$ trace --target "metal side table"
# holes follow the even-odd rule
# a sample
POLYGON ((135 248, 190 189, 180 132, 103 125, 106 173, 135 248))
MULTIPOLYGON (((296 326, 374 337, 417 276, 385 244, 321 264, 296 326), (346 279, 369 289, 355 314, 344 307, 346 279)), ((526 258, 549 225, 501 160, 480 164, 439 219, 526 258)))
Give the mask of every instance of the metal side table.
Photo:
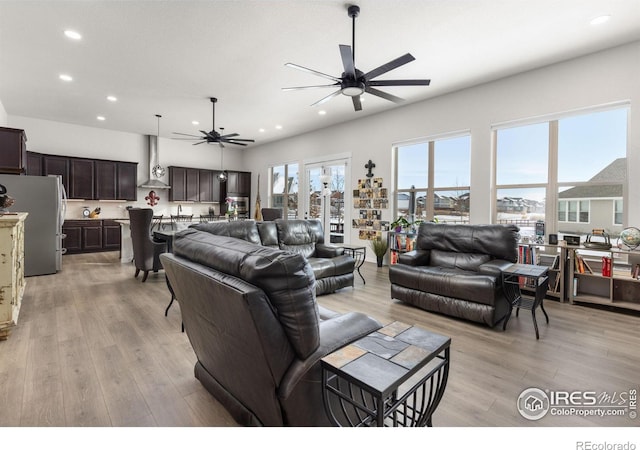
POLYGON ((449 369, 451 338, 399 322, 394 322, 322 358, 323 395, 326 413, 336 426, 385 426, 402 427, 431 426, 433 414, 445 391, 449 369))
POLYGON ((544 308, 543 301, 547 291, 549 282, 548 273, 548 267, 529 264, 513 264, 503 271, 502 278, 505 295, 509 303, 509 311, 503 323, 503 330, 505 330, 513 309, 516 306, 516 318, 520 309, 532 310, 532 318, 536 335, 536 339, 539 339, 539 333, 535 314, 536 308, 540 307, 546 319, 549 324, 549 318, 544 308), (530 291, 535 294, 532 296, 522 292, 530 291))
POLYGON ((360 269, 364 263, 366 259, 366 246, 345 244, 340 244, 339 247, 344 248, 345 252, 349 252, 355 261, 354 271, 357 271, 361 278, 364 284, 367 284, 363 276, 360 271, 360 269))

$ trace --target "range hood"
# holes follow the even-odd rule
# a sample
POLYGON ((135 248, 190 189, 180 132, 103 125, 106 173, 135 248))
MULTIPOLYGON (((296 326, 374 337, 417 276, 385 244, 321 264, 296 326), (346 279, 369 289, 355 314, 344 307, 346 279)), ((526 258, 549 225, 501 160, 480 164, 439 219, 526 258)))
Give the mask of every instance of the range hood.
POLYGON ((164 174, 165 170, 160 165, 158 161, 158 136, 148 135, 149 166, 149 176, 148 180, 138 186, 139 188, 156 189, 169 189, 172 187, 158 179, 164 174))

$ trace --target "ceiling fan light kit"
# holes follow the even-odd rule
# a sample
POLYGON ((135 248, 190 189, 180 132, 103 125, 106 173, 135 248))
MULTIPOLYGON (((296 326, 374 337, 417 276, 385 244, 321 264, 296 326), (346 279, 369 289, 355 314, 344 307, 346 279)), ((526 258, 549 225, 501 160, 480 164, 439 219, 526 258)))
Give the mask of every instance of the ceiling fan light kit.
POLYGON ((382 86, 427 86, 431 83, 429 79, 396 80, 372 80, 415 59, 409 52, 404 55, 365 73, 357 69, 355 65, 355 18, 361 13, 358 5, 350 5, 347 9, 348 15, 352 20, 352 45, 339 45, 339 48, 344 70, 340 77, 330 75, 292 63, 284 64, 286 66, 322 77, 335 82, 332 84, 283 88, 284 91, 329 87, 337 87, 337 90, 314 103, 310 106, 316 106, 326 102, 340 94, 351 97, 355 111, 360 111, 362 108, 360 96, 365 92, 395 103, 403 103, 403 99, 374 88, 382 86))

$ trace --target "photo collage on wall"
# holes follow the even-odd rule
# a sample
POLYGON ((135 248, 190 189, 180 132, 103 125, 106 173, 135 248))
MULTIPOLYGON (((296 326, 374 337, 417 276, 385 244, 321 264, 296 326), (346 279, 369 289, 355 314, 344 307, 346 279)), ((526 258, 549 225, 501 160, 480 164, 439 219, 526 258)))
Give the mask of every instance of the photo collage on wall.
POLYGON ((354 208, 359 210, 357 217, 352 220, 352 228, 359 229, 359 239, 364 240, 371 240, 382 239, 382 232, 389 230, 389 221, 382 221, 382 209, 388 209, 389 205, 388 190, 383 187, 383 178, 368 178, 366 179, 359 179, 357 189, 353 189, 353 202, 354 208))

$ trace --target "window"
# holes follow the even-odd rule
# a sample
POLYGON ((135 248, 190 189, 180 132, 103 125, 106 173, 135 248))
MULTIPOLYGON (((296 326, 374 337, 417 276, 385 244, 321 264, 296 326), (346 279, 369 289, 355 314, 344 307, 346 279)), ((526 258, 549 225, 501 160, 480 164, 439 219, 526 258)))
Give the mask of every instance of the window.
POLYGON ((270 169, 271 175, 270 195, 271 199, 270 203, 271 207, 283 209, 283 217, 297 218, 298 214, 298 164, 286 164, 284 165, 275 166, 270 169))
POLYGON ((603 228, 613 237, 622 230, 626 181, 626 164, 627 106, 575 115, 533 124, 501 128, 494 131, 496 159, 496 182, 495 219, 497 223, 517 222, 523 235, 534 234, 536 220, 545 220, 547 233, 587 235, 594 228, 603 228))
POLYGON ((614 225, 623 225, 623 203, 622 199, 618 199, 614 201, 614 219, 613 221, 614 225))
POLYGON ((431 220, 435 217, 441 222, 468 222, 470 194, 470 155, 471 141, 469 135, 434 140, 396 147, 397 160, 396 189, 397 194, 396 209, 396 216, 407 216, 411 220, 431 220))
POLYGON ((590 201, 586 200, 560 200, 558 203, 558 222, 570 222, 589 223, 590 210, 590 201))

